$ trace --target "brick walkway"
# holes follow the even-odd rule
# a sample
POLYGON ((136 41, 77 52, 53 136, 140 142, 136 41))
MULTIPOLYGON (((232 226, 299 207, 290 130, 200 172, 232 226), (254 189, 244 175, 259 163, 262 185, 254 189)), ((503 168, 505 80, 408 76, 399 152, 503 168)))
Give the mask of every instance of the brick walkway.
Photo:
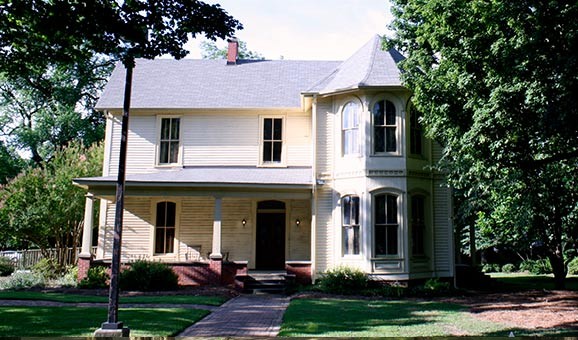
POLYGON ((202 320, 191 326, 177 336, 196 336, 207 337, 224 336, 247 337, 261 336, 266 337, 273 337, 278 334, 282 320, 283 315, 288 305, 289 301, 288 297, 265 295, 243 295, 230 300, 214 311, 202 320))

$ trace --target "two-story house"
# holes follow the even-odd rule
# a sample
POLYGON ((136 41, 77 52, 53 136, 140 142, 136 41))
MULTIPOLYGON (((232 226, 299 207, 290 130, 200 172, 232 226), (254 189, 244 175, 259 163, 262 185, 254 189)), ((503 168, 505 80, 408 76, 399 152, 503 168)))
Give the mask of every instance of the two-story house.
MULTIPOLYGON (((410 92, 402 86, 397 63, 404 58, 396 50, 383 51, 380 36, 375 36, 346 61, 236 60, 237 42, 230 40, 228 60, 138 60, 135 67, 129 131, 122 257, 124 262, 142 258, 164 261, 172 265, 183 284, 230 283, 234 276, 261 270, 289 271, 305 281, 334 266, 345 265, 356 267, 381 280, 405 280, 454 276, 453 243, 450 190, 444 184, 443 176, 429 169, 440 153, 441 148, 424 137, 417 116, 410 108, 410 92)), ((103 177, 75 179, 76 184, 87 188, 86 231, 91 229, 93 198, 101 201, 98 225, 98 249, 92 263, 105 262, 111 258, 115 186, 118 164, 124 80, 124 68, 120 65, 114 71, 96 107, 107 115, 103 177)), ((84 235, 82 271, 89 263, 90 235, 84 235)))

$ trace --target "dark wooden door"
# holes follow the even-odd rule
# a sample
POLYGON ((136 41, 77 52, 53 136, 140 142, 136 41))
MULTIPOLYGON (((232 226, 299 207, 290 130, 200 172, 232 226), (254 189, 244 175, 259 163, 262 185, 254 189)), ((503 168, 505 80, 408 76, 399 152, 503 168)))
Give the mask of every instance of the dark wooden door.
POLYGON ((280 270, 284 269, 285 263, 285 213, 274 212, 260 212, 257 214, 256 237, 256 269, 263 270, 280 270))

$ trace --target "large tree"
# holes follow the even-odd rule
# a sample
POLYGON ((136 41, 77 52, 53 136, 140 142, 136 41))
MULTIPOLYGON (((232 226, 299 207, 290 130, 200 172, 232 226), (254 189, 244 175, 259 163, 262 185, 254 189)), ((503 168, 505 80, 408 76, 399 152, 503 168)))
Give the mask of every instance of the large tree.
POLYGON ((396 35, 386 45, 400 49, 408 57, 401 64, 404 82, 413 92, 412 102, 423 114, 423 122, 429 136, 442 143, 445 152, 439 166, 448 173, 450 183, 463 195, 462 200, 466 206, 463 210, 475 215, 477 226, 497 242, 519 243, 528 248, 534 241, 544 245, 554 271, 557 287, 563 287, 568 256, 576 249, 578 209, 578 70, 578 5, 575 1, 519 1, 393 0, 392 11, 395 17, 391 26, 396 35))
POLYGON ((38 65, 31 67, 24 72, 13 73, 9 65, 0 66, 0 132, 10 145, 29 154, 32 160, 38 165, 50 159, 56 149, 67 145, 74 140, 81 141, 87 145, 104 139, 104 117, 94 109, 98 96, 112 70, 113 63, 109 58, 99 57, 84 57, 77 60, 38 65))

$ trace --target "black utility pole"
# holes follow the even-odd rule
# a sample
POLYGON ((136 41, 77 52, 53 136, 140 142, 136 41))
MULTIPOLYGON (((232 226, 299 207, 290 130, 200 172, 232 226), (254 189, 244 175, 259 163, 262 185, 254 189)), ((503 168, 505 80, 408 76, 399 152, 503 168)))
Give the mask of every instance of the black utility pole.
POLYGON ((116 186, 116 198, 115 215, 114 232, 112 256, 110 281, 108 311, 108 317, 107 322, 103 323, 101 327, 105 334, 107 330, 112 331, 122 331, 122 336, 129 336, 129 328, 123 328, 123 323, 118 321, 119 291, 119 281, 121 253, 122 230, 124 205, 125 181, 129 116, 132 82, 132 77, 134 65, 134 58, 129 58, 123 62, 126 69, 126 74, 121 132, 120 150, 119 159, 118 174, 116 186))

